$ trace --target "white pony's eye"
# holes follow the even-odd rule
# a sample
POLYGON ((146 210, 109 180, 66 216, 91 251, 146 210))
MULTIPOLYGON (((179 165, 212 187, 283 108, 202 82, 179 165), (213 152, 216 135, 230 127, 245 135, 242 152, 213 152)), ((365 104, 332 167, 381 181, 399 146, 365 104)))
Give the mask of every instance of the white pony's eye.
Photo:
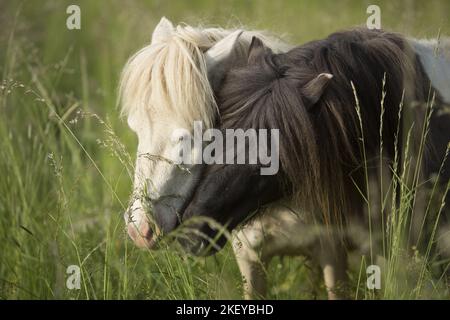
POLYGON ((176 142, 181 143, 186 142, 190 142, 191 138, 191 135, 189 134, 182 134, 184 135, 180 135, 178 138, 178 141, 176 142))
POLYGON ((186 130, 182 129, 178 129, 173 132, 171 141, 175 144, 182 143, 180 142, 186 141, 190 141, 191 137, 190 133, 186 130))

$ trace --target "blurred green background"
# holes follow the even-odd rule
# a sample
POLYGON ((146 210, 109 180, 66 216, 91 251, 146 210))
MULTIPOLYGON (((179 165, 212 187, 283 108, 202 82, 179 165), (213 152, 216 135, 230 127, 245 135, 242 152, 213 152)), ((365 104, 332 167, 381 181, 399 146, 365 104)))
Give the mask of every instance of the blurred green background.
MULTIPOLYGON (((232 27, 242 25, 252 28, 269 30, 296 44, 323 37, 337 30, 365 24, 367 17, 366 8, 371 4, 380 5, 382 27, 416 37, 433 37, 440 33, 450 35, 450 0, 413 1, 311 1, 236 0, 208 1, 204 0, 182 1, 55 1, 16 1, 0 0, 0 158, 0 298, 82 299, 241 298, 241 280, 230 247, 214 257, 196 259, 165 251, 152 253, 134 248, 125 233, 122 215, 130 194, 132 181, 124 163, 128 163, 127 151, 134 160, 137 140, 120 117, 116 103, 118 79, 128 57, 149 42, 153 29, 163 15, 175 23, 184 22, 193 25, 232 27), (66 25, 66 7, 75 3, 81 7, 81 30, 67 30, 66 25), (82 281, 80 290, 69 290, 66 286, 66 268, 70 265, 81 265, 82 281)), ((274 260, 269 269, 269 298, 326 298, 325 290, 314 291, 312 277, 303 258, 283 258, 274 260)), ((350 274, 357 299, 369 297, 357 268, 350 274)), ((397 298, 411 297, 412 292, 399 288, 397 298)), ((442 297, 441 293, 431 287, 425 297, 442 297)))

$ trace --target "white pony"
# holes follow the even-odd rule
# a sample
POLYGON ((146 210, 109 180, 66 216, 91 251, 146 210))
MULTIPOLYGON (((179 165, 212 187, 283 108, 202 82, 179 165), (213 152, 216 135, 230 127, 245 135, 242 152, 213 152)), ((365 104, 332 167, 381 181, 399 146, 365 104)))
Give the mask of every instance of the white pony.
MULTIPOLYGON (((260 32, 214 28, 201 29, 188 26, 177 26, 175 29, 169 20, 163 17, 153 32, 151 44, 143 48, 130 58, 123 70, 120 86, 120 96, 122 108, 122 115, 127 117, 129 126, 138 136, 138 152, 135 169, 134 189, 131 203, 126 215, 127 223, 132 221, 128 229, 130 235, 137 245, 150 248, 160 233, 171 231, 179 221, 178 213, 182 212, 183 206, 188 199, 178 198, 179 194, 189 194, 189 190, 193 191, 201 173, 202 165, 190 165, 176 166, 174 160, 182 150, 182 139, 192 139, 194 121, 201 121, 205 129, 212 127, 219 117, 210 81, 215 82, 213 74, 208 82, 207 65, 212 66, 216 60, 226 55, 228 59, 220 59, 224 69, 228 63, 234 65, 245 57, 252 36, 257 35, 265 39, 266 43, 276 50, 285 50, 289 47, 277 39, 265 36, 260 32), (223 51, 223 48, 233 48, 235 42, 241 50, 233 50, 235 57, 223 51), (150 205, 156 214, 148 217, 146 205, 150 205)), ((192 163, 197 163, 199 152, 195 148, 192 152, 192 163)))

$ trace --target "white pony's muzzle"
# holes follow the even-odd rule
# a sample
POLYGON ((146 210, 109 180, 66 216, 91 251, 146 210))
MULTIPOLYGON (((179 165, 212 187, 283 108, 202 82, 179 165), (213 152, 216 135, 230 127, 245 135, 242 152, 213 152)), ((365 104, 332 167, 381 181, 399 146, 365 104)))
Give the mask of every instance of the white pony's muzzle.
POLYGON ((128 234, 133 241, 138 247, 143 248, 147 248, 151 249, 155 245, 157 236, 157 232, 153 229, 150 222, 140 204, 140 200, 137 200, 124 215, 124 218, 127 225, 127 230, 128 234))

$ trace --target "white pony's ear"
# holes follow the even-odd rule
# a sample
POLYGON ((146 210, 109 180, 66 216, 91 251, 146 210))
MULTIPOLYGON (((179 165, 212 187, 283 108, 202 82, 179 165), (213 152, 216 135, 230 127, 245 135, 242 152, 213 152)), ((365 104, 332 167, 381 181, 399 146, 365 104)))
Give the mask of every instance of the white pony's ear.
POLYGON ((242 30, 238 30, 231 33, 223 39, 219 41, 213 46, 205 52, 205 59, 208 75, 208 79, 213 90, 215 90, 219 88, 225 74, 239 56, 239 52, 240 48, 238 44, 239 38, 243 32, 242 30))
POLYGON ((249 64, 253 64, 255 63, 265 55, 263 54, 268 54, 272 53, 271 49, 265 46, 261 39, 257 37, 253 36, 250 45, 248 52, 248 62, 249 64))
POLYGON ((152 35, 152 39, 151 44, 155 43, 160 42, 170 36, 173 30, 173 25, 166 17, 162 17, 160 21, 156 27, 155 28, 152 35))

